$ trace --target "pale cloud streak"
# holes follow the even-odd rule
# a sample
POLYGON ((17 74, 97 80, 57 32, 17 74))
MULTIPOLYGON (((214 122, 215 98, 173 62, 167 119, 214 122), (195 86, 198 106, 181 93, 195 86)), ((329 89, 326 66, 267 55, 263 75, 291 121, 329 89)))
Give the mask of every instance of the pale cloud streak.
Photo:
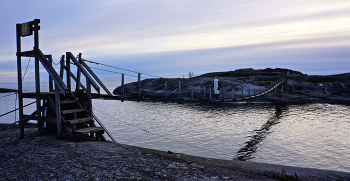
MULTIPOLYGON (((156 4, 154 7, 152 3, 141 3, 134 7, 129 4, 123 5, 129 7, 128 11, 118 11, 119 4, 110 8, 118 10, 114 11, 106 11, 105 13, 96 15, 92 14, 90 19, 92 22, 107 18, 108 22, 96 22, 92 28, 89 28, 90 25, 86 22, 80 26, 83 31, 88 30, 92 32, 101 32, 101 34, 92 33, 88 39, 78 40, 80 37, 75 38, 78 45, 87 51, 92 49, 106 53, 110 52, 110 54, 131 53, 159 52, 196 49, 202 49, 235 46, 266 43, 297 39, 307 39, 315 36, 320 37, 333 35, 346 34, 350 26, 350 4, 345 2, 343 3, 327 3, 321 4, 314 1, 308 5, 306 1, 291 3, 283 1, 278 3, 272 1, 236 3, 222 3, 218 2, 214 3, 204 1, 201 5, 179 1, 175 4, 163 3, 156 4), (145 10, 148 5, 150 10, 145 10)), ((88 34, 87 32, 81 35, 88 34)))
MULTIPOLYGON (((144 57, 163 58, 172 55, 179 58, 179 61, 190 59, 194 62, 201 60, 203 66, 207 64, 211 65, 214 60, 219 64, 229 64, 228 60, 238 54, 241 59, 251 56, 249 52, 257 50, 246 51, 242 49, 236 54, 225 53, 221 54, 216 53, 203 55, 203 51, 223 49, 227 48, 244 47, 252 48, 266 46, 265 48, 259 48, 259 52, 267 55, 266 51, 271 53, 269 47, 276 50, 293 48, 300 50, 299 48, 345 47, 350 45, 350 1, 346 0, 327 1, 323 0, 288 0, 284 1, 272 0, 255 1, 251 0, 187 1, 188 0, 166 1, 126 0, 116 1, 70 1, 66 0, 51 2, 42 0, 26 1, 1 1, 0 12, 2 33, 0 35, 0 63, 15 60, 15 24, 30 21, 36 18, 41 18, 40 47, 44 53, 53 55, 56 62, 67 50, 76 54, 80 52, 88 58, 99 58, 112 61, 114 57, 144 57), (198 52, 188 57, 176 53, 189 51, 198 52)), ((33 45, 31 37, 23 41, 23 47, 30 49, 33 45)), ((173 61, 161 63, 171 65, 173 61)), ((124 64, 123 59, 116 63, 124 64)), ((138 65, 145 65, 139 60, 138 65)), ((211 71, 209 67, 203 69, 211 71)), ((133 65, 137 64, 134 58, 133 65)))

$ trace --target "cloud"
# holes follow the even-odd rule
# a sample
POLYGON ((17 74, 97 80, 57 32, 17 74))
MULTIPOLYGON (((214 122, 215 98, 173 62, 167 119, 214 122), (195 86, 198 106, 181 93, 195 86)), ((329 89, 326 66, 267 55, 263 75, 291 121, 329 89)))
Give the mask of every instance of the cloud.
MULTIPOLYGON (((342 47, 348 47, 350 43, 350 0, 320 1, 307 0, 281 1, 270 0, 256 1, 251 0, 187 1, 183 0, 171 1, 123 0, 119 1, 70 1, 66 0, 51 2, 42 0, 26 1, 3 1, 0 10, 0 16, 2 31, 0 35, 0 62, 15 62, 16 41, 15 36, 15 24, 30 21, 36 18, 41 18, 40 47, 45 54, 52 54, 56 63, 67 50, 75 54, 82 52, 87 59, 98 60, 137 70, 177 76, 182 72, 195 71, 201 72, 222 70, 226 68, 245 67, 258 67, 284 65, 299 67, 296 65, 286 64, 284 60, 312 64, 316 59, 329 64, 335 61, 342 65, 343 57, 336 53, 344 54, 342 47), (323 51, 318 53, 312 51, 323 51)), ((33 37, 22 38, 23 51, 33 48, 33 37)), ((311 68, 306 71, 315 69, 311 68)))

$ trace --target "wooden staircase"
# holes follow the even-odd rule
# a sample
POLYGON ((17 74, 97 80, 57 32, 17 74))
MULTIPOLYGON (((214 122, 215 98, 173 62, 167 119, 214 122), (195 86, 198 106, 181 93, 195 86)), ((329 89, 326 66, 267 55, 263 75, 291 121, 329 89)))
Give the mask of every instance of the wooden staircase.
POLYGON ((101 140, 105 141, 106 140, 103 135, 105 131, 105 128, 96 126, 95 121, 93 117, 86 107, 83 107, 79 100, 74 94, 70 92, 65 95, 67 96, 61 95, 60 107, 61 121, 62 126, 71 139, 75 141, 88 140, 92 139, 101 140))
POLYGON ((112 95, 102 82, 84 62, 80 53, 77 59, 71 52, 66 52, 66 56, 62 55, 59 74, 53 67, 52 55, 45 55, 39 48, 39 41, 40 19, 34 19, 36 20, 20 24, 16 24, 17 53, 18 96, 20 133, 20 138, 24 139, 24 127, 34 124, 28 122, 31 120, 37 120, 36 125, 38 129, 38 134, 41 135, 44 128, 56 132, 58 137, 62 138, 66 136, 70 137, 73 141, 79 141, 85 139, 90 139, 105 140, 103 135, 105 131, 114 142, 115 140, 113 137, 103 125, 101 121, 93 114, 92 107, 92 86, 100 96, 100 89, 99 85, 105 90, 110 98, 112 95), (22 57, 35 57, 35 93, 23 93, 22 86, 22 57), (42 92, 40 84, 40 64, 44 67, 49 76, 49 92, 42 92), (24 115, 23 98, 37 99, 31 104, 36 103, 36 109, 31 115, 24 115), (22 51, 21 44, 21 37, 28 36, 34 35, 34 46, 32 50, 26 51, 22 51), (76 66, 77 73, 74 75, 70 68, 71 64, 76 66), (75 82, 75 92, 72 91, 72 78, 75 82), (85 78, 85 86, 81 83, 81 78, 85 78), (29 31, 22 31, 22 27, 31 27, 23 29, 29 31), (66 83, 64 80, 64 74, 66 71, 66 83), (95 121, 101 126, 101 127, 96 126, 95 121), (95 81, 99 83, 98 85, 95 81))

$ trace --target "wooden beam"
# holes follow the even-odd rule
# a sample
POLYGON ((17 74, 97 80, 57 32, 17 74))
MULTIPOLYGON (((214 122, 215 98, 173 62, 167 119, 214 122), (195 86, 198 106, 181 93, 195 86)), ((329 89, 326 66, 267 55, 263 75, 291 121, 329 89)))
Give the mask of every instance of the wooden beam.
POLYGON ((21 56, 28 57, 35 57, 34 51, 30 50, 32 51, 29 51, 21 52, 21 56))
POLYGON ((55 108, 56 112, 57 130, 57 137, 60 138, 61 138, 62 134, 62 127, 61 116, 60 99, 60 95, 59 90, 56 84, 55 89, 55 106, 56 104, 55 108))
MULTIPOLYGON (((77 76, 75 80, 76 82, 76 91, 80 90, 79 89, 79 86, 81 86, 80 83, 81 85, 80 79, 81 75, 81 71, 78 67, 77 72, 77 76)), ((79 58, 78 59, 79 63, 83 62, 81 60, 81 53, 79 53, 79 58)), ((86 92, 86 89, 85 90, 86 92)))
POLYGON ((141 97, 140 93, 141 95, 141 73, 138 73, 138 95, 137 93, 138 99, 138 103, 140 101, 141 97))
POLYGON ((122 74, 121 81, 121 90, 122 88, 121 93, 123 99, 124 97, 125 92, 124 89, 125 91, 124 87, 125 89, 124 84, 124 74, 122 74))
MULTIPOLYGON (((35 60, 35 75, 36 93, 36 99, 37 115, 38 133, 39 136, 43 135, 42 134, 42 130, 43 126, 41 120, 41 113, 40 109, 41 105, 40 92, 40 61, 38 57, 36 55, 35 60)), ((34 49, 39 49, 39 38, 38 25, 38 21, 36 20, 34 20, 34 49)), ((47 61, 46 57, 43 57, 46 59, 43 61, 47 61)), ((49 64, 48 65, 49 67, 49 64)))
POLYGON ((90 79, 86 78, 87 92, 87 99, 88 105, 87 105, 90 117, 91 116, 93 116, 92 112, 92 108, 91 93, 91 88, 90 79))
POLYGON ((64 67, 64 60, 65 56, 63 54, 60 61, 60 77, 63 81, 64 67))
POLYGON ((67 78, 66 76, 67 80, 66 82, 67 82, 68 91, 71 92, 71 77, 69 73, 70 73, 70 61, 71 57, 68 55, 68 51, 66 54, 66 64, 67 78))
MULTIPOLYGON (((21 59, 21 55, 22 57, 21 48, 21 24, 16 24, 16 30, 17 56, 17 73, 18 79, 17 77, 18 85, 18 94, 19 112, 19 120, 23 119, 23 104, 22 85, 22 78, 21 59)), ((20 125, 20 139, 24 139, 24 126, 22 125, 20 125)))
MULTIPOLYGON (((53 80, 51 76, 49 76, 49 92, 53 92, 53 80)), ((49 63, 52 68, 53 58, 52 60, 52 55, 48 55, 47 58, 48 56, 49 63)))

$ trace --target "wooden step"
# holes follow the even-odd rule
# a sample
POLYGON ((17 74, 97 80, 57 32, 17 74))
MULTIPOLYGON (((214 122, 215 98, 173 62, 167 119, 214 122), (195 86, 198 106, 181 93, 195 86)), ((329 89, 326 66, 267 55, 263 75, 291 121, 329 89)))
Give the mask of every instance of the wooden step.
POLYGON ((65 121, 71 124, 79 123, 84 122, 90 121, 94 120, 90 117, 86 117, 88 118, 81 118, 69 120, 67 120, 65 121))
POLYGON ((67 104, 76 103, 79 101, 75 100, 68 100, 66 101, 60 101, 60 104, 67 104))
POLYGON ((104 128, 102 127, 86 127, 88 128, 76 129, 78 130, 73 130, 74 133, 79 133, 83 134, 90 133, 100 132, 104 132, 104 128))
POLYGON ((80 112, 84 112, 86 110, 84 109, 73 109, 69 110, 64 110, 60 111, 63 113, 61 114, 67 114, 80 112))

